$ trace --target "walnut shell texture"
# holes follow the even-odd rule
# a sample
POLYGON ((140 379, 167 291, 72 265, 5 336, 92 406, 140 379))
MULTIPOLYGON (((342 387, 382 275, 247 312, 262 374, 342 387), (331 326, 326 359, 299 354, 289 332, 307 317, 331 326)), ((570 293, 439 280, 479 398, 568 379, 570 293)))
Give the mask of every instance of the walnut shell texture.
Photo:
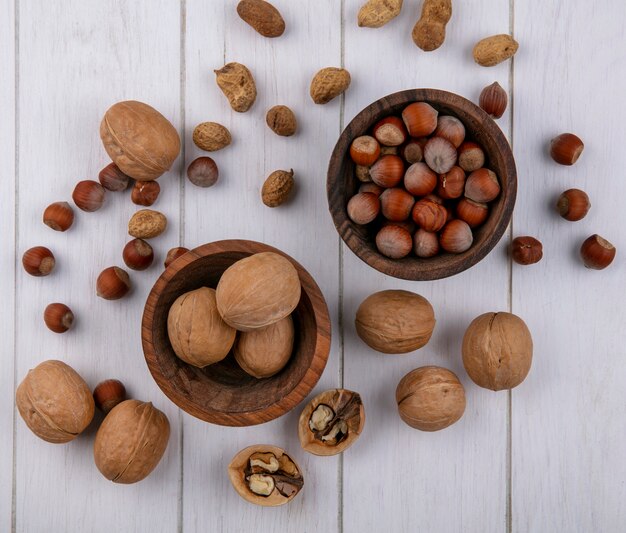
POLYGON ((217 84, 227 98, 233 110, 237 112, 246 112, 253 104, 256 99, 257 93, 255 81, 249 69, 240 63, 232 62, 227 64, 219 70, 215 70, 217 84))
POLYGON ((170 428, 167 416, 151 404, 135 400, 126 400, 113 408, 105 418, 97 432, 94 443, 94 458, 97 467, 104 477, 116 483, 127 484, 135 483, 147 477, 155 468, 164 454, 169 440, 170 428))
POLYGON ((355 392, 345 389, 331 389, 316 395, 307 405, 300 415, 298 425, 298 435, 302 448, 313 454, 321 456, 331 456, 342 452, 354 444, 363 430, 365 423, 365 410, 360 395, 355 392), (331 409, 329 418, 325 428, 316 435, 310 424, 314 412, 321 405, 331 409), (324 430, 332 430, 334 425, 345 423, 343 436, 335 442, 322 439, 321 435, 330 433, 324 430))
POLYGON ((174 351, 178 357, 189 364, 201 368, 224 359, 228 354, 235 340, 236 331, 224 322, 217 310, 215 294, 215 290, 207 287, 200 288, 183 294, 177 298, 170 308, 167 321, 168 335, 174 351))
POLYGON ((241 368, 247 373, 259 379, 266 378, 278 373, 288 362, 293 350, 295 332, 292 317, 288 316, 273 324, 261 329, 241 333, 235 345, 234 352, 235 359, 241 368))
POLYGON ((248 331, 265 327, 275 323, 289 315, 297 307, 301 293, 301 285, 297 271, 290 261, 281 255, 271 252, 263 252, 241 259, 232 265, 223 273, 216 290, 217 307, 225 322, 239 331, 248 331))
POLYGON ((438 431, 453 424, 461 418, 465 410, 466 402, 464 388, 455 374, 449 370, 435 366, 425 366, 414 370, 405 375, 399 383, 396 390, 396 399, 400 416, 405 423, 414 428, 424 431, 438 431))
POLYGON ((204 122, 197 125, 193 132, 193 141, 196 146, 202 150, 211 152, 220 150, 231 144, 232 138, 228 129, 224 126, 215 122, 204 122))
POLYGON ((271 208, 276 207, 286 202, 289 198, 295 186, 295 181, 293 177, 294 173, 292 169, 289 172, 284 170, 279 170, 272 172, 264 182, 261 192, 261 197, 264 204, 271 208))
POLYGON ((162 115, 156 110, 147 104, 136 101, 124 101, 115 104, 106 111, 100 126, 100 136, 107 153, 122 172, 139 181, 154 180, 171 168, 180 151, 180 138, 174 126, 162 115))
POLYGON ((531 368, 533 349, 533 341, 529 330, 524 321, 516 315, 505 312, 485 313, 472 321, 465 333, 462 346, 463 363, 470 378, 479 386, 496 391, 514 388, 525 379, 531 368))
POLYGON ((16 404, 21 416, 31 431, 43 440, 53 443, 63 443, 71 441, 89 425, 93 417, 95 407, 93 397, 89 388, 80 375, 66 363, 56 360, 48 360, 31 369, 18 387, 16 393, 16 404))
POLYGON ((310 95, 315 104, 325 104, 333 99, 347 90, 351 82, 351 77, 349 72, 345 69, 333 67, 326 67, 317 72, 311 81, 310 90, 310 95))
POLYGON ((167 226, 167 220, 164 214, 157 211, 149 209, 142 209, 133 214, 128 224, 128 234, 136 238, 147 239, 156 237, 163 233, 167 226))
POLYGON ((228 472, 229 478, 234 488, 241 497, 249 502, 266 507, 273 507, 285 504, 292 500, 302 489, 304 482, 301 469, 293 459, 280 447, 269 445, 254 445, 246 448, 237 453, 228 466, 228 472), (280 479, 293 482, 296 490, 287 495, 280 492, 275 485, 270 494, 264 496, 252 492, 247 479, 250 473, 250 458, 257 454, 272 454, 281 466, 289 465, 288 473, 276 473, 280 479))
POLYGON ((400 290, 384 290, 371 295, 362 302, 357 311, 355 322, 357 334, 368 346, 380 352, 389 354, 406 353, 423 347, 430 339, 436 322, 432 306, 424 297, 408 291, 400 290))
POLYGON ((237 6, 237 12, 242 19, 264 37, 273 38, 281 36, 285 30, 285 23, 279 11, 271 4, 263 0, 241 0, 237 6))

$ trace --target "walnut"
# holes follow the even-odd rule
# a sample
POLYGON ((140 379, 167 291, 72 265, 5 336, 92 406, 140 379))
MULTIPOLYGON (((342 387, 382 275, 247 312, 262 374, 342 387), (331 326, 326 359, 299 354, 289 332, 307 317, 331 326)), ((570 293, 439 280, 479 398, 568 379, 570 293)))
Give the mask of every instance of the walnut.
POLYGON ((363 405, 359 394, 345 389, 332 389, 319 394, 310 401, 300 416, 298 430, 301 446, 311 453, 325 456, 338 454, 352 445, 358 438, 363 429, 365 421, 365 414, 363 405))
POLYGON ((256 445, 241 450, 232 460, 228 468, 229 477, 233 486, 240 496, 250 502, 263 506, 276 506, 290 502, 302 488, 304 483, 301 471, 297 464, 281 448, 267 445, 256 445))

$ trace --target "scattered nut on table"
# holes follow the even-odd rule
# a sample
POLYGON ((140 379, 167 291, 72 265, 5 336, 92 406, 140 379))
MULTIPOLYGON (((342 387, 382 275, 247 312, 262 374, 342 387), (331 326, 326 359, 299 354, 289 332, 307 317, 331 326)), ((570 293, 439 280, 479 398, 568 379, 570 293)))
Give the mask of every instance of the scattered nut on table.
POLYGON ((403 0, 368 0, 360 9, 357 16, 357 22, 359 27, 379 28, 386 24, 399 15, 403 4, 403 0))
POLYGON ((276 105, 269 109, 266 115, 266 122, 269 128, 275 133, 280 136, 291 136, 295 134, 297 130, 297 120, 293 111, 288 107, 284 105, 276 105))
POLYGON ((310 89, 310 95, 315 104, 325 104, 341 94, 347 90, 351 82, 351 77, 349 72, 342 68, 328 67, 322 69, 316 73, 311 82, 310 89))
POLYGON ((251 72, 247 67, 239 63, 232 62, 219 69, 214 71, 216 75, 216 81, 219 87, 227 98, 233 110, 237 112, 246 112, 254 104, 257 94, 256 85, 251 72))
POLYGON ((292 168, 290 171, 278 170, 271 173, 265 181, 262 187, 261 193, 261 197, 264 204, 269 207, 277 207, 287 201, 292 193, 295 185, 294 174, 292 168))
POLYGON ((361 398, 358 393, 344 389, 333 389, 321 393, 314 397, 307 405, 300 416, 298 426, 298 433, 301 445, 305 450, 316 455, 328 456, 337 454, 347 449, 359 438, 365 423, 365 412, 361 398))
POLYGON ((279 11, 271 4, 264 0, 241 0, 237 6, 237 12, 240 17, 260 34, 265 37, 272 38, 281 36, 285 30, 285 22, 279 11))
POLYGON ((424 0, 422 7, 421 16, 415 25, 412 32, 412 37, 415 44, 424 51, 432 51, 437 49, 444 43, 446 32, 446 25, 449 21, 452 15, 452 0, 424 0))
POLYGON ((220 150, 231 144, 232 138, 229 130, 224 126, 215 122, 204 122, 197 125, 194 130, 192 138, 195 145, 202 150, 211 152, 220 150))
POLYGON ((133 237, 143 239, 148 239, 156 237, 163 233, 167 226, 167 220, 164 214, 157 211, 148 209, 142 209, 133 214, 128 224, 128 233, 133 237))
POLYGON ((498 34, 482 39, 474 46, 473 55, 475 62, 482 66, 490 67, 498 64, 512 57, 517 52, 519 45, 509 34, 498 34))

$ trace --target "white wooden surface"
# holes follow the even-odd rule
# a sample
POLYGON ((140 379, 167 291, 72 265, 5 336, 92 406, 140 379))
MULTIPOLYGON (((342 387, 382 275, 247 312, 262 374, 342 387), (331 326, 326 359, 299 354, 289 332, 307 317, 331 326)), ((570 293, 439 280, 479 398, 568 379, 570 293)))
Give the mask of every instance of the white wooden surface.
POLYGON ((0 358, 0 531, 38 532, 77 531, 246 531, 619 532, 626 522, 626 373, 623 251, 626 247, 623 211, 626 129, 624 26, 626 9, 621 2, 489 0, 458 2, 442 49, 427 55, 414 47, 408 35, 420 9, 420 0, 405 0, 402 16, 378 31, 355 26, 360 0, 274 1, 288 24, 282 38, 265 40, 237 18, 234 0, 49 1, 0 0, 0 296, 0 358), (299 409, 267 425, 242 430, 207 425, 177 410, 152 381, 143 360, 139 336, 142 305, 167 249, 179 243, 189 247, 221 238, 250 238, 276 245, 299 260, 319 282, 334 320, 330 362, 315 392, 341 385, 362 393, 368 422, 361 440, 343 457, 317 458, 299 450, 295 427, 299 409), (398 282, 368 268, 340 243, 326 209, 325 166, 340 129, 365 105, 391 91, 417 86, 449 89, 476 100, 481 87, 495 80, 508 89, 512 105, 499 123, 513 144, 519 175, 518 201, 511 230, 487 259, 455 278, 429 283, 398 282), (163 192, 156 206, 170 218, 169 230, 154 242, 159 257, 151 270, 131 275, 136 288, 130 298, 108 303, 95 297, 94 280, 101 268, 120 263, 127 219, 134 209, 127 195, 111 194, 101 212, 77 215, 75 227, 65 235, 52 232, 39 221, 46 204, 69 198, 75 181, 94 177, 107 160, 98 137, 99 119, 111 103, 134 97, 156 106, 179 128, 185 149, 175 168, 160 180, 163 192), (33 437, 13 408, 14 387, 32 366, 51 357, 65 359, 93 385, 108 376, 123 379, 133 397, 152 401, 169 416, 173 434, 164 460, 148 479, 134 486, 117 486, 103 479, 92 462, 94 427, 70 444, 55 447, 33 437), (535 359, 529 378, 513 392, 492 393, 474 386, 462 369, 459 340, 474 315, 491 310, 511 310, 526 319, 535 339, 535 359), (439 321, 431 342, 423 350, 406 356, 383 356, 368 349, 355 335, 352 318, 361 300, 373 291, 391 287, 412 289, 432 300, 439 321), (307 488, 289 507, 260 509, 240 500, 228 483, 224 467, 240 447, 262 442, 284 445, 305 469, 307 488), (438 364, 455 370, 466 387, 469 408, 459 424, 433 435, 410 430, 395 414, 394 389, 402 374, 422 364, 438 364), (185 165, 200 154, 191 141, 192 126, 203 120, 217 120, 232 129, 233 145, 214 155, 222 173, 218 185, 204 191, 183 180, 185 165), (256 105, 244 115, 231 112, 214 82, 213 71, 229 61, 244 62, 254 73, 260 93, 256 105), (317 107, 308 99, 309 80, 318 67, 346 64, 354 81, 345 98, 317 107), (515 61, 488 70, 474 65, 471 56, 472 43, 485 35, 511 31, 521 43, 515 61), (266 174, 278 168, 294 168, 298 181, 298 193, 291 204, 271 211, 260 204, 257 192, 266 174), (617 264, 602 273, 584 270, 575 257, 580 240, 597 231, 618 246, 617 264), (546 143, 554 134, 569 129, 586 141, 585 153, 574 168, 559 167, 546 156, 546 143), (593 209, 584 221, 569 225, 550 209, 559 192, 574 185, 590 193, 593 209), (533 234, 544 242, 545 260, 530 268, 512 266, 505 252, 512 234, 533 234), (21 252, 37 243, 49 246, 58 258, 58 269, 50 278, 34 279, 20 269, 21 252), (294 108, 302 129, 293 139, 278 138, 264 126, 264 110, 280 102, 294 108), (78 315, 76 329, 62 336, 47 332, 40 315, 49 301, 66 301, 78 315))

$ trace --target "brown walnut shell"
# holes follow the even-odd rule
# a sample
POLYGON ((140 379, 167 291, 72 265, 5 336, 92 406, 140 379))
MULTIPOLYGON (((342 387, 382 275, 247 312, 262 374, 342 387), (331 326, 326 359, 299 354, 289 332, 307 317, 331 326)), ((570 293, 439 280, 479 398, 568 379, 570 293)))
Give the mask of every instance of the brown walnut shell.
POLYGON ((217 310, 215 294, 215 289, 202 287, 183 294, 176 299, 169 311, 167 324, 168 334, 173 349, 178 357, 189 364, 201 368, 217 362, 225 358, 228 354, 235 340, 236 331, 224 322, 217 310))
POLYGON ((104 477, 116 483, 127 484, 135 483, 147 477, 155 468, 164 454, 169 440, 170 428, 167 416, 149 402, 145 403, 137 400, 126 400, 114 407, 105 418, 97 432, 94 443, 94 458, 97 467, 104 477))
POLYGON ((180 138, 174 126, 162 115, 149 105, 136 101, 125 101, 114 104, 105 114, 100 126, 100 135, 106 152, 123 173, 139 181, 154 180, 170 169, 179 154, 180 148, 180 138))
POLYGON ((526 377, 530 370, 532 361, 533 345, 531 334, 523 320, 514 314, 503 312, 496 313, 485 313, 472 321, 465 333, 462 346, 463 363, 470 378, 479 386, 496 391, 510 389, 520 384, 526 377))
POLYGON ((95 405, 91 391, 81 376, 72 368, 64 362, 56 360, 49 360, 41 363, 29 371, 18 387, 16 393, 16 404, 21 416, 31 431, 43 440, 53 443, 63 443, 71 441, 89 425, 94 415, 95 405))
POLYGON ((300 491, 303 487, 304 481, 300 467, 295 462, 282 448, 270 445, 255 445, 246 448, 237 453, 228 466, 228 474, 233 487, 242 498, 257 505, 272 507, 285 504, 292 500, 300 491), (252 490, 255 480, 252 476, 263 476, 260 484, 266 494, 261 494, 252 490))
POLYGON ((265 327, 275 323, 289 315, 297 307, 301 293, 301 285, 297 271, 290 261, 281 255, 271 252, 262 252, 247 257, 236 262, 225 271, 219 281, 216 291, 217 308, 225 322, 239 331, 249 331, 265 327))
POLYGON ((293 350, 295 332, 292 317, 288 316, 271 325, 261 329, 240 333, 233 351, 235 359, 241 368, 250 375, 259 379, 266 378, 278 373, 288 362, 293 350))
POLYGON ((302 448, 315 455, 326 456, 334 455, 342 452, 351 446, 359 438, 365 423, 365 411, 360 395, 355 392, 344 389, 332 389, 316 395, 306 406, 299 418, 298 433, 302 448))
POLYGON ((227 98, 233 110, 237 112, 246 112, 253 104, 257 96, 256 85, 253 77, 249 69, 240 63, 232 62, 227 64, 219 70, 215 70, 217 84, 227 98))
POLYGON ((371 295, 362 302, 357 311, 355 322, 356 330, 359 336, 368 346, 380 352, 390 354, 407 353, 422 347, 429 341, 436 322, 432 306, 424 297, 408 291, 400 290, 384 290, 371 295))

